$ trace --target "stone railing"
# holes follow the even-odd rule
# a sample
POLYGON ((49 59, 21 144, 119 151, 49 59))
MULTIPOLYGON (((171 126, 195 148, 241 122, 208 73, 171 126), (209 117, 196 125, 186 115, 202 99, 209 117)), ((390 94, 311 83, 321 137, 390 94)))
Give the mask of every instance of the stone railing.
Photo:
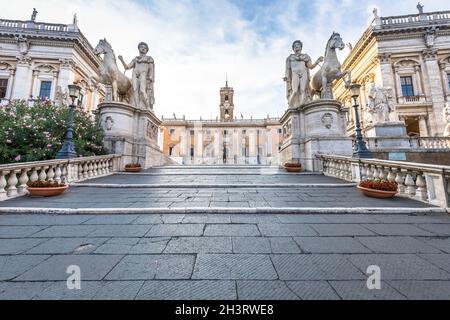
POLYGON ((0 19, 0 27, 6 28, 21 29, 34 29, 46 31, 66 32, 70 31, 69 29, 69 25, 61 24, 43 23, 39 22, 14 20, 0 19))
POLYGON ((373 159, 359 159, 342 156, 318 155, 321 165, 322 172, 326 175, 353 182, 359 182, 368 179, 383 179, 397 183, 399 187, 399 195, 428 203, 437 206, 445 208, 449 207, 449 198, 450 166, 443 166, 414 163, 392 161, 388 161, 373 159))
POLYGON ((381 23, 381 26, 391 26, 403 24, 407 24, 425 22, 444 20, 450 20, 450 11, 439 11, 441 12, 420 13, 416 14, 399 16, 383 17, 377 21, 377 25, 381 23))
POLYGON ((37 181, 52 181, 60 183, 70 183, 112 174, 120 170, 121 162, 120 164, 121 156, 117 155, 109 155, 105 156, 97 156, 93 157, 77 158, 69 160, 57 160, 23 163, 0 165, 0 201, 27 194, 27 183, 37 181))
MULTIPOLYGON (((409 137, 409 145, 406 150, 416 151, 431 150, 450 150, 450 137, 409 137)), ((400 137, 381 137, 379 138, 375 137, 367 138, 366 136, 365 140, 369 149, 373 151, 390 151, 385 148, 380 148, 379 145, 380 141, 386 144, 386 141, 391 141, 390 145, 394 146, 399 145, 398 142, 400 140, 408 140, 408 138, 404 139, 400 137)), ((398 150, 400 149, 392 146, 391 150, 398 150)))
POLYGON ((398 104, 418 104, 418 103, 422 104, 427 103, 428 100, 426 96, 422 95, 418 95, 420 96, 404 96, 398 97, 398 104))

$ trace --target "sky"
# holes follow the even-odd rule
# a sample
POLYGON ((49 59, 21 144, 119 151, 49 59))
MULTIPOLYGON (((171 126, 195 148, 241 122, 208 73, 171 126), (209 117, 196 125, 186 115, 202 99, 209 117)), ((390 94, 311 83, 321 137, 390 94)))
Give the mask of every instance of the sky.
MULTIPOLYGON (((235 89, 235 115, 250 118, 281 117, 287 108, 286 89, 283 81, 286 59, 291 53, 292 41, 299 39, 304 42, 304 51, 315 60, 324 53, 326 42, 334 31, 339 32, 345 43, 356 43, 373 18, 372 9, 377 7, 381 16, 399 15, 417 13, 417 0, 394 1, 390 0, 272 0, 66 0, 0 0, 0 18, 24 20, 29 19, 34 6, 38 11, 37 21, 70 24, 76 12, 80 29, 94 48, 100 39, 106 38, 111 44, 117 56, 122 54, 128 63, 138 54, 137 44, 142 41, 147 42, 156 64, 155 111, 158 116, 172 117, 174 113, 180 118, 184 115, 189 119, 215 119, 219 112, 219 88, 225 85, 225 78, 228 73, 229 85, 235 89)), ((426 11, 450 10, 448 0, 422 0, 426 11)), ((338 54, 342 63, 350 50, 346 48, 338 54)), ((126 73, 131 78, 131 71, 126 73)))

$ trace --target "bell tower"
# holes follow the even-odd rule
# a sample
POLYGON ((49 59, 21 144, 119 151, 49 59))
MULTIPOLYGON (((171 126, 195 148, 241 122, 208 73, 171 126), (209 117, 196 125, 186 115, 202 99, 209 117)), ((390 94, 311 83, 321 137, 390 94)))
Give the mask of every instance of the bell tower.
POLYGON ((226 80, 226 85, 220 89, 220 120, 223 121, 228 122, 232 122, 234 119, 234 89, 228 86, 228 80, 226 80))

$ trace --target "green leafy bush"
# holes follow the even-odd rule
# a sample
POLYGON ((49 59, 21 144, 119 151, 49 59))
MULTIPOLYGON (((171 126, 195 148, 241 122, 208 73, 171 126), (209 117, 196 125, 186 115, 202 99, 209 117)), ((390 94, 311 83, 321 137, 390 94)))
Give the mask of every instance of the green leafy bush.
MULTIPOLYGON (((26 101, 18 101, 11 101, 8 105, 0 106, 0 164, 47 160, 55 159, 57 153, 60 149, 64 141, 68 125, 69 113, 69 106, 56 106, 49 101, 36 102, 30 107, 26 101)), ((86 156, 103 155, 107 153, 102 143, 103 137, 103 132, 99 122, 90 115, 79 108, 78 107, 74 113, 74 142, 76 151, 79 156, 86 156)))

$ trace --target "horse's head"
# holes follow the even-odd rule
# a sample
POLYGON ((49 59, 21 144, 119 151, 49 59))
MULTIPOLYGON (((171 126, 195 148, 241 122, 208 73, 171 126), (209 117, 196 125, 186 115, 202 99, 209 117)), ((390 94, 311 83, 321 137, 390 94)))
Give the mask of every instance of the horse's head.
POLYGON ((328 46, 330 49, 337 49, 341 50, 345 49, 345 44, 342 39, 339 33, 333 32, 333 33, 328 43, 329 43, 328 46))
POLYGON ((94 48, 94 52, 97 56, 98 55, 104 54, 112 50, 110 45, 109 44, 106 40, 107 39, 101 39, 95 49, 94 48))

